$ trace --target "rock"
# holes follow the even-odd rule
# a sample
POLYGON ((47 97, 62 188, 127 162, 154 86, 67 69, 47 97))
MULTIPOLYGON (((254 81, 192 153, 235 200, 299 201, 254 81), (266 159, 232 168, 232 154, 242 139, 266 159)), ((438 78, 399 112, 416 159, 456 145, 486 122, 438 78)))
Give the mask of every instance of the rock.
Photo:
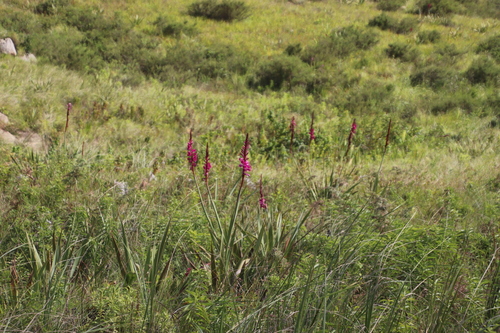
POLYGON ((35 55, 31 53, 28 53, 24 55, 19 58, 27 62, 31 62, 33 63, 37 62, 37 59, 35 55))
POLYGON ((0 129, 0 141, 2 141, 6 143, 13 144, 17 142, 17 138, 9 132, 0 129))
POLYGON ((4 39, 0 39, 0 53, 13 55, 16 56, 17 54, 17 52, 14 44, 11 38, 6 38, 4 39))
POLYGON ((4 128, 5 126, 9 124, 9 120, 7 116, 4 114, 0 112, 0 129, 4 128))

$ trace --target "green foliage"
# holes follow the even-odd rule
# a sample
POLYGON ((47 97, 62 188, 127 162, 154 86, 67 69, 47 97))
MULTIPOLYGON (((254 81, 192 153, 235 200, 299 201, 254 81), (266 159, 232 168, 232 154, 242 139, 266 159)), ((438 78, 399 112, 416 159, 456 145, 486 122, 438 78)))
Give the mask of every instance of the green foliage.
POLYGON ((281 55, 269 60, 262 62, 250 77, 248 81, 249 87, 259 90, 269 88, 277 91, 282 90, 291 90, 296 87, 301 87, 305 88, 309 85, 313 84, 315 76, 313 68, 303 62, 298 58, 293 56, 281 55))
POLYGON ((383 30, 389 30, 398 34, 407 34, 415 30, 418 24, 418 19, 411 17, 407 17, 402 19, 398 21, 398 20, 392 17, 387 15, 386 13, 382 13, 369 21, 368 26, 373 27, 377 27, 383 30))
POLYGON ((243 20, 250 15, 250 8, 243 1, 227 0, 223 0, 220 2, 216 0, 205 0, 193 3, 188 8, 188 15, 195 17, 201 17, 218 21, 230 22, 243 20))
POLYGON ((422 31, 417 34, 417 42, 421 44, 434 43, 438 42, 441 38, 441 34, 436 30, 431 30, 427 31, 422 31))
POLYGON ((395 11, 399 9, 404 5, 406 1, 404 0, 380 0, 377 5, 377 9, 384 11, 395 11))
POLYGON ((197 35, 199 32, 195 25, 196 24, 189 24, 186 20, 182 23, 176 22, 164 16, 159 15, 153 23, 155 27, 155 31, 158 35, 165 36, 171 36, 180 39, 181 35, 192 36, 197 35))
POLYGON ((420 53, 418 49, 406 43, 400 42, 389 44, 387 49, 385 49, 386 55, 391 58, 399 59, 405 62, 415 62, 420 55, 420 53))
POLYGON ((497 85, 500 73, 500 67, 493 61, 487 57, 481 57, 481 58, 474 60, 470 66, 465 73, 465 77, 473 84, 490 84, 497 85))
POLYGON ((302 52, 301 59, 305 62, 311 64, 315 64, 328 61, 333 57, 345 57, 359 50, 368 50, 378 43, 378 36, 375 32, 354 27, 355 26, 349 26, 344 28, 340 28, 332 31, 328 37, 320 39, 316 45, 308 48, 302 52))
POLYGON ((441 88, 446 85, 452 82, 453 77, 455 74, 451 71, 441 66, 433 65, 424 67, 415 69, 415 70, 410 76, 410 82, 412 86, 420 85, 424 85, 436 90, 441 88))
POLYGON ((419 12, 425 15, 429 15, 446 16, 453 14, 462 14, 465 9, 461 3, 454 0, 436 0, 432 1, 424 0, 420 0, 415 4, 418 8, 419 12))
POLYGON ((498 62, 500 62, 500 35, 495 35, 480 43, 477 48, 477 52, 480 53, 482 52, 487 53, 494 59, 498 62))

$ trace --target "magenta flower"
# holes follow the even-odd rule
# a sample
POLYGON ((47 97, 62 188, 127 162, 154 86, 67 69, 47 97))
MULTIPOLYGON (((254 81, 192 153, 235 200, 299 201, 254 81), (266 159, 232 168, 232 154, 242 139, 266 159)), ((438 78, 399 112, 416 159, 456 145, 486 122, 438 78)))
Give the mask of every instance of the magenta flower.
POLYGON ((265 198, 264 197, 262 187, 262 176, 261 174, 259 187, 260 189, 260 195, 259 204, 262 209, 267 209, 268 207, 268 205, 265 198))
POLYGON ((203 168, 204 172, 204 181, 207 182, 208 182, 209 172, 212 167, 211 163, 209 161, 209 147, 207 142, 206 149, 205 160, 203 168))
POLYGON ((292 117, 289 127, 291 136, 290 139, 290 153, 293 153, 293 144, 295 131, 296 125, 295 117, 292 117))
POLYGON ((313 112, 311 120, 311 124, 309 132, 309 135, 310 143, 314 140, 316 139, 314 127, 314 114, 313 112))
POLYGON ((190 170, 193 172, 197 165, 198 159, 197 151, 193 147, 192 135, 192 131, 190 131, 190 135, 189 140, 187 146, 187 157, 189 165, 190 170))
POLYGON ((350 149, 352 142, 353 137, 356 133, 357 127, 356 120, 354 119, 352 124, 348 139, 348 146, 345 155, 346 157, 350 149))
POLYGON ((250 145, 248 135, 247 133, 244 145, 241 150, 239 161, 240 161, 239 167, 243 168, 242 169, 242 176, 244 179, 244 176, 249 176, 249 173, 252 169, 250 164, 248 160, 248 152, 250 145))

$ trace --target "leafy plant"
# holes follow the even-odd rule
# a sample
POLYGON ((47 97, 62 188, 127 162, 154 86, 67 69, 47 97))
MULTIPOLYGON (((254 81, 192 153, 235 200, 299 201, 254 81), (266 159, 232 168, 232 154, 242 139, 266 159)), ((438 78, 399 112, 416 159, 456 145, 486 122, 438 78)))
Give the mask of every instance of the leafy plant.
POLYGON ((441 38, 441 34, 436 30, 432 30, 428 31, 422 31, 417 34, 417 42, 421 44, 434 43, 438 42, 441 38))
POLYGON ((195 17, 202 17, 218 21, 224 21, 229 22, 242 20, 246 18, 250 15, 250 9, 243 1, 225 0, 219 2, 215 0, 206 0, 193 3, 188 7, 188 15, 195 17))
POLYGON ((384 49, 388 57, 393 58, 400 59, 405 62, 411 62, 415 61, 419 57, 420 53, 416 48, 408 44, 400 42, 389 44, 388 48, 384 49))

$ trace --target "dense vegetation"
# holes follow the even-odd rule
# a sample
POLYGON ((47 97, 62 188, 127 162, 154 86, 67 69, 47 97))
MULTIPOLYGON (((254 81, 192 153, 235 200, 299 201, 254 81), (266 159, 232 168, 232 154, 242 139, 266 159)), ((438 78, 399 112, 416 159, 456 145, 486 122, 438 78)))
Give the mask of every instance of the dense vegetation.
POLYGON ((500 0, 276 1, 120 1, 62 0, 34 1, 8 0, 0 3, 0 38, 12 37, 20 54, 35 53, 38 63, 28 63, 11 56, 0 56, 0 111, 11 120, 2 129, 19 137, 40 136, 43 148, 33 150, 28 145, 0 143, 0 330, 8 332, 493 332, 500 328, 500 259, 498 255, 500 208, 500 28, 500 0))

